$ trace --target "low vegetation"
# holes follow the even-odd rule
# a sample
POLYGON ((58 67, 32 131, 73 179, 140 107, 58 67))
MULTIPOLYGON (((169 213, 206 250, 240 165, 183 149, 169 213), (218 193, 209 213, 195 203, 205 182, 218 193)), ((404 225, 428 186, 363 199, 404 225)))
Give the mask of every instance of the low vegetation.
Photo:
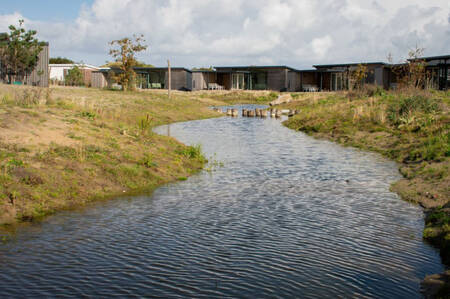
POLYGON ((62 209, 81 206, 95 199, 136 192, 144 192, 171 181, 184 179, 202 168, 206 160, 198 146, 191 147, 181 144, 172 138, 154 134, 151 129, 161 124, 218 116, 207 107, 218 102, 205 99, 197 99, 186 93, 174 93, 169 101, 165 92, 121 92, 81 88, 59 87, 47 89, 0 85, 0 224, 5 224, 36 219, 62 209))
POLYGON ((200 97, 200 98, 216 100, 217 101, 224 102, 228 105, 241 104, 267 104, 272 101, 276 99, 280 94, 276 92, 264 91, 210 91, 207 92, 203 91, 199 91, 194 93, 200 97))
POLYGON ((424 231, 424 238, 440 247, 444 263, 450 263, 450 179, 449 175, 450 159, 450 92, 426 91, 413 88, 400 91, 387 92, 380 88, 368 86, 360 90, 333 94, 320 98, 309 97, 286 105, 286 108, 297 109, 301 112, 284 123, 287 127, 305 132, 314 136, 330 139, 342 144, 378 152, 398 162, 400 166, 400 171, 404 178, 392 185, 392 190, 400 194, 403 199, 420 204, 427 209, 426 227, 424 231))

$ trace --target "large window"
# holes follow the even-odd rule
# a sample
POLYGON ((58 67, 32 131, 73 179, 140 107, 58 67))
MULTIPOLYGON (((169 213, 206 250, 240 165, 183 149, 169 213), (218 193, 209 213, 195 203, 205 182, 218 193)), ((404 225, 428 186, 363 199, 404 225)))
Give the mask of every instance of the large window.
POLYGON ((245 78, 244 73, 233 73, 232 76, 232 89, 246 89, 245 78))
POLYGON ((343 89, 342 82, 342 73, 332 73, 331 76, 331 82, 330 87, 331 85, 331 90, 335 91, 337 90, 341 90, 343 89))
POLYGON ((149 73, 149 88, 156 89, 160 89, 165 88, 165 72, 163 71, 153 71, 149 73))
POLYGON ((256 90, 266 90, 267 88, 267 73, 265 72, 255 72, 251 74, 251 89, 256 90))

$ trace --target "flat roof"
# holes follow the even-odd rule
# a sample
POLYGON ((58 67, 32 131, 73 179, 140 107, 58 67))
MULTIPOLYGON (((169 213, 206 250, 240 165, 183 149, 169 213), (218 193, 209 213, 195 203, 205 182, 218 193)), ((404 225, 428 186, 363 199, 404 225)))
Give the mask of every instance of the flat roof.
POLYGON ((315 69, 306 69, 302 70, 297 70, 297 72, 319 72, 319 70, 315 69))
MULTIPOLYGON (((153 70, 160 71, 164 70, 168 70, 168 67, 134 67, 135 70, 145 70, 149 71, 153 70)), ((184 70, 188 72, 192 72, 192 71, 186 68, 182 67, 171 67, 171 70, 184 70)))
POLYGON ((193 69, 190 71, 194 72, 203 73, 214 73, 217 71, 213 69, 193 69))
MULTIPOLYGON (((134 70, 139 71, 167 71, 168 68, 166 67, 134 67, 134 70)), ((122 71, 117 67, 113 67, 111 68, 101 68, 97 71, 100 72, 107 72, 110 70, 122 71)), ((192 71, 188 69, 180 67, 171 67, 171 70, 184 70, 191 73, 192 71)))
POLYGON ((386 63, 382 62, 360 62, 358 63, 354 63, 336 64, 332 64, 316 65, 312 65, 316 68, 322 68, 339 67, 356 66, 361 64, 362 65, 386 65, 386 63))
POLYGON ((415 59, 408 59, 409 61, 416 60, 423 60, 427 61, 436 60, 446 60, 450 59, 450 55, 441 55, 439 56, 434 56, 422 57, 415 59))
POLYGON ((260 66, 252 65, 250 66, 214 66, 215 69, 240 69, 244 70, 253 69, 266 69, 283 68, 295 71, 297 70, 293 68, 288 66, 283 65, 267 66, 260 66))
POLYGON ((50 67, 72 67, 76 66, 81 67, 85 67, 95 69, 102 69, 99 67, 87 64, 78 63, 74 63, 72 64, 49 64, 50 67))

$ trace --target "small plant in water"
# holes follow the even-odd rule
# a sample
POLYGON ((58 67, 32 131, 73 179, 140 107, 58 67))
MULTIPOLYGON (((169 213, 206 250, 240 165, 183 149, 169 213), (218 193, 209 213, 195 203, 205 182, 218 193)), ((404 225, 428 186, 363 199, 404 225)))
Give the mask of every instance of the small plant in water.
POLYGON ((209 162, 206 168, 205 169, 206 171, 211 172, 215 170, 220 167, 223 167, 224 165, 224 163, 220 161, 217 160, 216 155, 215 153, 210 159, 208 159, 209 162))

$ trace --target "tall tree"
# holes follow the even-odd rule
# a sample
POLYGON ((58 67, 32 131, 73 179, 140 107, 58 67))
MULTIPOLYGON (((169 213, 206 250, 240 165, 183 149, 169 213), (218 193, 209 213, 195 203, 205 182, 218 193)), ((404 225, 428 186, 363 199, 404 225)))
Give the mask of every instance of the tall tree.
POLYGON ((73 64, 74 62, 73 60, 63 57, 58 57, 54 58, 50 58, 49 61, 50 64, 73 64))
POLYGON ((109 43, 111 47, 109 54, 113 57, 118 65, 120 72, 116 73, 114 77, 118 83, 122 85, 123 90, 135 90, 136 73, 134 72, 134 68, 138 63, 136 58, 136 54, 147 49, 147 45, 144 45, 145 40, 143 39, 143 35, 138 35, 140 36, 133 35, 133 38, 126 37, 118 40, 114 40, 109 43))
POLYGON ((24 25, 24 20, 19 20, 19 26, 10 25, 9 28, 10 32, 3 35, 0 41, 0 55, 2 62, 3 71, 8 75, 10 83, 16 81, 19 79, 23 82, 25 79, 27 74, 33 71, 38 62, 39 54, 42 50, 45 43, 38 40, 35 36, 37 32, 34 30, 25 30, 24 25))

